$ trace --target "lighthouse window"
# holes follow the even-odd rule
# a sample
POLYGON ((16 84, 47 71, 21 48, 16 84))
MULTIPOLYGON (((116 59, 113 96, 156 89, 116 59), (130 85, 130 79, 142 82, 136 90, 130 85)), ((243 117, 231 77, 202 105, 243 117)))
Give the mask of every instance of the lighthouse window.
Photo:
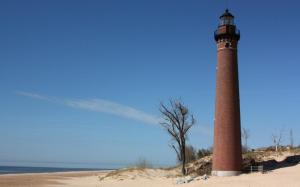
POLYGON ((231 17, 229 17, 225 16, 227 17, 222 17, 220 21, 220 25, 219 23, 220 26, 225 25, 234 25, 234 19, 231 17))
POLYGON ((228 41, 225 45, 226 48, 229 48, 231 46, 229 42, 228 41))

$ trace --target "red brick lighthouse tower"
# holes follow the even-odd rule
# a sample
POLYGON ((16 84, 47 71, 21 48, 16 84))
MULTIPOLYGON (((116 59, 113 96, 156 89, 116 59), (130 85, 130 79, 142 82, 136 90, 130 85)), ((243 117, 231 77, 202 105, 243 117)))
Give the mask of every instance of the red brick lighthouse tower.
POLYGON ((240 34, 234 23, 234 17, 227 9, 224 14, 220 18, 220 22, 218 28, 215 32, 215 40, 217 44, 217 78, 215 112, 213 159, 213 168, 212 174, 218 176, 232 176, 240 174, 242 165, 241 144, 240 110, 239 93, 238 67, 237 52, 237 45, 240 38, 240 34))

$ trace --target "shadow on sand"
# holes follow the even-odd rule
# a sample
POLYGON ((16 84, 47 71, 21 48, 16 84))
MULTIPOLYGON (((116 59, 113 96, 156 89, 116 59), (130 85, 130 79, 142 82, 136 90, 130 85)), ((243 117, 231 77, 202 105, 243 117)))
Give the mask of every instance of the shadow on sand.
POLYGON ((290 156, 285 159, 285 160, 278 162, 277 161, 273 159, 273 160, 264 161, 260 162, 256 162, 256 165, 262 165, 265 172, 266 171, 270 171, 275 170, 281 168, 289 167, 294 166, 298 164, 299 164, 300 160, 300 155, 296 155, 294 156, 290 156))
POLYGON ((250 165, 253 168, 257 168, 253 170, 259 171, 257 166, 263 166, 263 170, 261 172, 265 173, 266 172, 270 172, 277 169, 294 166, 300 163, 300 155, 296 155, 294 156, 288 156, 285 160, 278 162, 275 160, 274 159, 266 161, 262 161, 258 162, 253 159, 249 160, 244 160, 244 164, 246 161, 246 164, 244 168, 244 173, 248 173, 252 171, 252 169, 250 171, 250 165))

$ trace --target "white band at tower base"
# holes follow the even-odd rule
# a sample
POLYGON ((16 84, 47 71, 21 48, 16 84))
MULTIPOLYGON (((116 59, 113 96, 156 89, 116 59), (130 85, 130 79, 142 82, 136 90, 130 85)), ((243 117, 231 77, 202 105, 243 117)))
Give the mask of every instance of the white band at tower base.
POLYGON ((241 174, 241 171, 212 171, 212 175, 215 176, 223 177, 236 176, 241 174))

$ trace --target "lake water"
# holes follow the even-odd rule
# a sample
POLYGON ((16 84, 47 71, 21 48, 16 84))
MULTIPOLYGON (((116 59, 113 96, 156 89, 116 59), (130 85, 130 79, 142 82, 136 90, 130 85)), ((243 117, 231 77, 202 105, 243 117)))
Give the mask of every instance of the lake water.
POLYGON ((30 173, 43 173, 60 172, 77 171, 93 171, 106 170, 110 170, 108 169, 100 169, 82 168, 64 168, 46 167, 30 167, 6 166, 0 166, 0 175, 3 174, 13 174, 30 173))

